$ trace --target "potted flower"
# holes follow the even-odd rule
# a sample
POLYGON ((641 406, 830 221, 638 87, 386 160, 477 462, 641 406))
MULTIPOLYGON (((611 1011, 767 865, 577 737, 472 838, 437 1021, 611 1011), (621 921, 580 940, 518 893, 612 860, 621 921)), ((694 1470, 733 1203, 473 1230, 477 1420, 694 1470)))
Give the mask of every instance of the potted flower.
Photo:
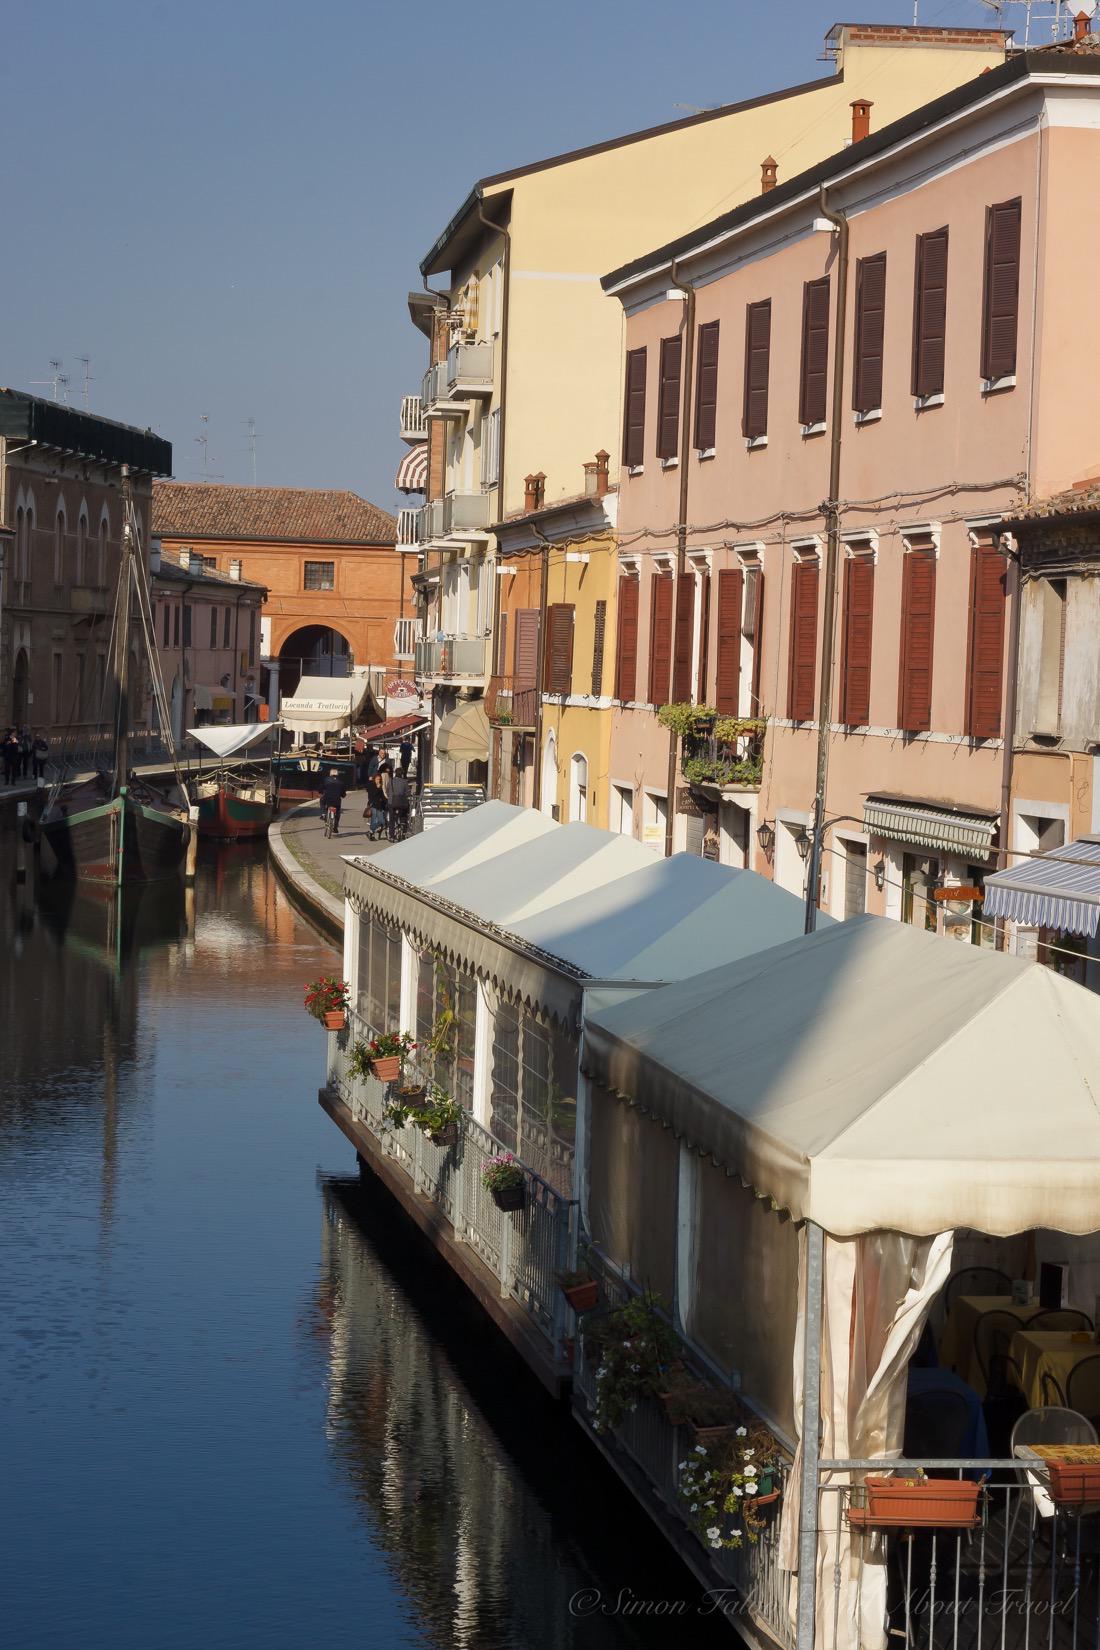
POLYGON ((599 1286, 597 1281, 585 1267, 573 1271, 567 1271, 559 1276, 559 1287, 573 1311, 579 1314, 590 1311, 598 1305, 599 1286))
POLYGON ((418 1111, 417 1124, 434 1144, 442 1146, 452 1146, 458 1144, 459 1128, 463 1114, 462 1106, 437 1086, 433 1084, 426 1102, 418 1111))
POLYGON ((366 1044, 367 1057, 375 1077, 383 1083, 395 1082, 400 1076, 403 1063, 407 1054, 417 1046, 411 1035, 405 1032, 389 1032, 378 1034, 366 1044))
POLYGON ((505 1211, 517 1211, 524 1208, 526 1200, 526 1178, 521 1164, 509 1153, 502 1153, 483 1161, 481 1174, 482 1184, 489 1192, 498 1208, 505 1211))
POLYGON ((676 1425, 690 1427, 695 1442, 712 1446, 729 1437, 744 1418, 743 1407, 732 1390, 688 1378, 660 1394, 668 1419, 676 1425))
POLYGON ((382 1109, 382 1120, 384 1124, 393 1129, 400 1129, 406 1126, 410 1119, 410 1108, 403 1101, 398 1091, 390 1089, 382 1109))
POLYGON ((865 1483, 866 1505, 849 1508, 849 1522, 853 1528, 973 1528, 978 1521, 977 1497, 982 1484, 968 1479, 930 1479, 922 1475, 918 1477, 898 1477, 869 1475, 865 1483))
POLYGON ((736 1550, 746 1541, 755 1542, 767 1522, 762 1509, 779 1501, 774 1465, 777 1455, 775 1440, 759 1422, 738 1425, 724 1442, 712 1447, 698 1441, 678 1465, 678 1485, 687 1521, 700 1541, 711 1550, 736 1550))
POLYGON ((597 1349, 595 1429, 602 1433, 621 1424, 643 1398, 654 1397, 667 1386, 670 1369, 683 1350, 678 1336, 661 1312, 658 1297, 647 1292, 618 1307, 585 1331, 586 1347, 594 1342, 597 1349))
POLYGON ((345 1028, 347 1012, 350 1006, 348 983, 332 976, 323 976, 307 985, 304 1000, 305 1009, 329 1030, 341 1030, 345 1028))

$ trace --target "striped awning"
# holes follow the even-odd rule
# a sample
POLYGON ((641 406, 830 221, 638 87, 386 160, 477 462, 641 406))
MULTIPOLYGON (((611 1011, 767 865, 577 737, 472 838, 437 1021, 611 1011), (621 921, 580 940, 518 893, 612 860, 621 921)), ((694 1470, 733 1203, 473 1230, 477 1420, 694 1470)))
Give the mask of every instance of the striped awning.
POLYGON ((952 852, 988 857, 999 817, 995 814, 982 814, 926 804, 909 799, 871 796, 864 803, 864 827, 868 832, 884 838, 952 852))
POLYGON ((398 466, 395 483, 397 490, 407 493, 424 491, 427 483, 428 463, 427 442, 419 442, 409 448, 398 466))
POLYGON ((1100 836, 1087 836, 1052 851, 1053 857, 1045 855, 1028 860, 986 878, 983 915, 1004 917, 1021 924, 1090 937, 1095 936, 1100 925, 1100 836))

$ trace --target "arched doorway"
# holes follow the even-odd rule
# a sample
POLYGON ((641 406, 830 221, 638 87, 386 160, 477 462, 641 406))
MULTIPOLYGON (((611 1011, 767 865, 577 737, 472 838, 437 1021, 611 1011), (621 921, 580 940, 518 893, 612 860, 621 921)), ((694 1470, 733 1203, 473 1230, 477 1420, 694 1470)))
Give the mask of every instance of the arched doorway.
POLYGON ((27 725, 29 717, 29 662, 26 650, 21 648, 16 655, 13 673, 13 719, 16 726, 27 725))
POLYGON ((279 677, 280 697, 285 698, 293 694, 302 675, 341 677, 349 674, 354 663, 354 655, 348 639, 332 626, 306 625, 292 632, 279 649, 279 677))
POLYGON ((588 767, 587 758, 581 753, 574 753, 570 763, 570 793, 569 820, 577 822, 587 822, 588 802, 588 767))
POLYGON ((551 730, 547 737, 544 748, 541 788, 541 811, 552 817, 557 817, 557 783, 558 779, 555 731, 551 730))

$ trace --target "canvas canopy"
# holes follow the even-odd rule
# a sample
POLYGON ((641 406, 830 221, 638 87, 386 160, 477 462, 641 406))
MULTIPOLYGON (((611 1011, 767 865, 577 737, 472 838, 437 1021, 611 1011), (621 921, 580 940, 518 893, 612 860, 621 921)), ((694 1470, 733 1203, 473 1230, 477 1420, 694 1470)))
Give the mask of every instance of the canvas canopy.
POLYGON ((988 917, 1002 916, 1023 924, 1093 937, 1100 926, 1100 836, 1090 834, 1060 848, 1052 855, 1032 858, 985 879, 983 914, 988 917))
POLYGON ((492 800, 479 807, 446 820, 438 829, 412 837, 388 849, 382 866, 374 861, 348 858, 345 885, 350 893, 363 893, 381 870, 389 877, 413 887, 429 888, 444 877, 451 877, 513 847, 551 833, 557 828, 551 819, 537 811, 492 800))
POLYGON ((864 916, 598 1012, 587 1021, 585 1068, 597 1081, 641 1106, 793 1215, 841 1237, 881 1229, 925 1236, 963 1226, 1000 1236, 1040 1226, 1078 1234, 1100 1229, 1100 998, 1042 966, 943 939, 885 919, 864 916))
POLYGON ((464 760, 479 761, 487 759, 489 752, 490 728, 484 702, 480 699, 463 703, 442 718, 435 739, 436 754, 449 760, 464 760))
POLYGON ((292 696, 282 700, 280 714, 285 725, 294 731, 326 733, 346 730, 362 706, 368 692, 368 678, 365 673, 341 677, 324 677, 302 676, 292 696))
POLYGON ((216 755, 225 758, 236 754, 266 739, 281 724, 277 722, 239 724, 195 727, 188 730, 189 735, 216 755))

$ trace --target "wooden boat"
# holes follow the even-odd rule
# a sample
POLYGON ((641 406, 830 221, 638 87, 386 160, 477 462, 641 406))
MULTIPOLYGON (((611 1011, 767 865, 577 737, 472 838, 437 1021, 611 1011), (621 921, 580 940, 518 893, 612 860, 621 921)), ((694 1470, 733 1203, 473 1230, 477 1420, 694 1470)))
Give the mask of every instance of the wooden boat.
POLYGON ((278 792, 270 757, 264 762, 233 768, 227 765, 229 759, 267 739, 279 723, 251 724, 213 725, 189 729, 189 736, 220 758, 221 765, 191 780, 189 786, 191 800, 198 810, 198 827, 200 836, 222 841, 250 839, 264 836, 277 809, 278 792))
POLYGON ((334 768, 349 791, 356 787, 357 762, 345 754, 340 756, 310 753, 286 753, 274 758, 273 769, 278 781, 280 803, 307 801, 318 796, 325 779, 334 768))

